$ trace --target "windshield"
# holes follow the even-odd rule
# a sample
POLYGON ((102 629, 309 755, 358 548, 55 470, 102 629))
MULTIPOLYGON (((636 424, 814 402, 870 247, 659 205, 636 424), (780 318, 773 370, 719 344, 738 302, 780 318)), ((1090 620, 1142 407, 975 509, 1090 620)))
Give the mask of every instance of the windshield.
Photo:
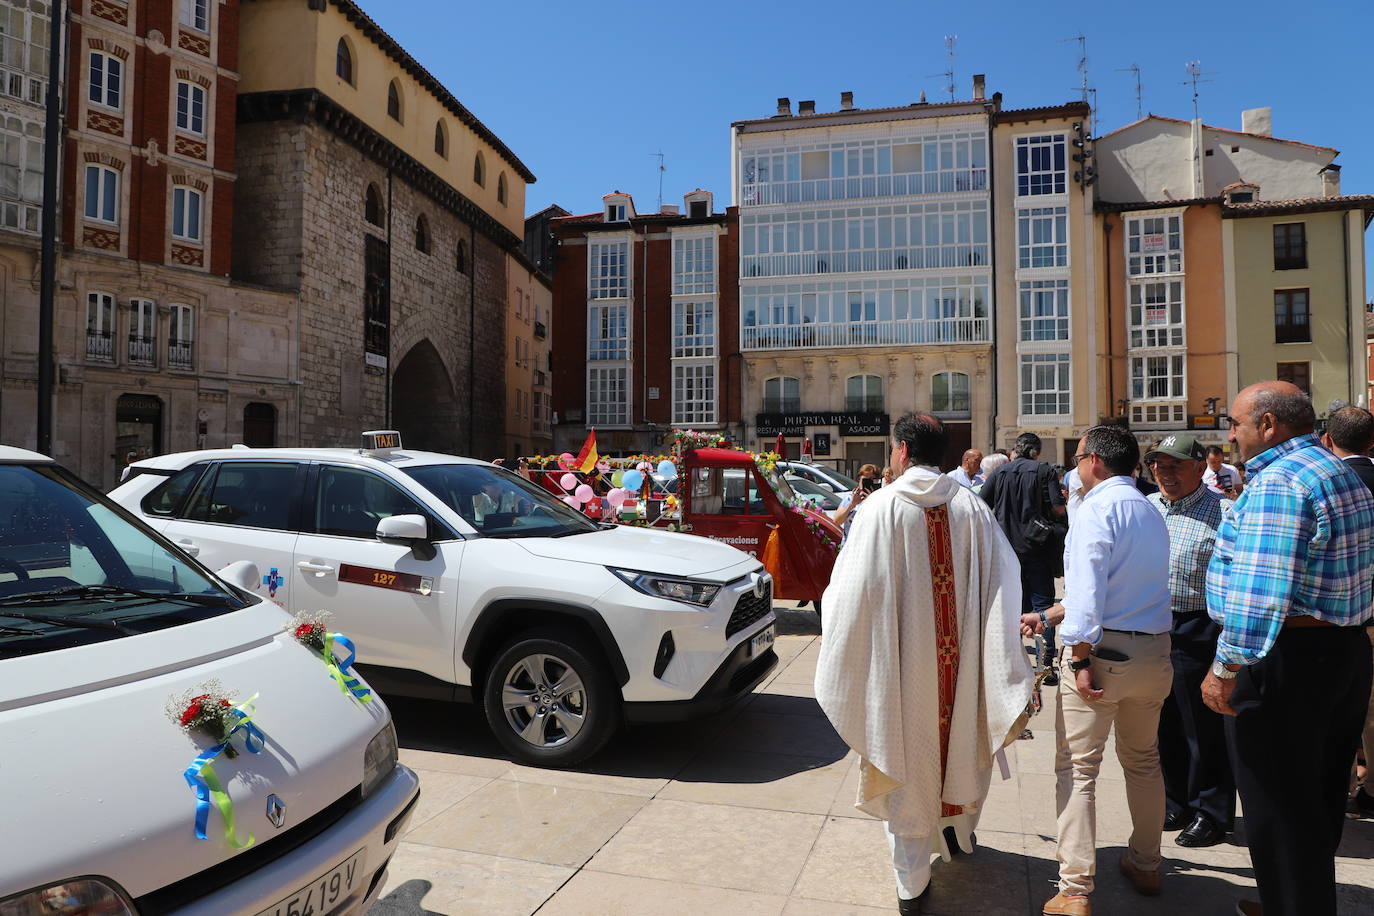
POLYGON ((797 498, 792 488, 780 470, 776 468, 770 471, 762 472, 763 477, 776 493, 784 506, 789 505, 797 498))
POLYGON ((171 627, 243 607, 246 602, 216 582, 202 570, 65 471, 52 466, 0 465, 0 658, 54 650, 171 627))
POLYGON ((814 482, 800 477, 790 476, 783 479, 792 487, 793 491, 828 510, 838 508, 839 499, 833 491, 814 482))
POLYGON ((457 513, 478 532, 488 537, 554 537, 599 530, 599 525, 537 485, 514 473, 491 465, 443 464, 402 469, 457 513))

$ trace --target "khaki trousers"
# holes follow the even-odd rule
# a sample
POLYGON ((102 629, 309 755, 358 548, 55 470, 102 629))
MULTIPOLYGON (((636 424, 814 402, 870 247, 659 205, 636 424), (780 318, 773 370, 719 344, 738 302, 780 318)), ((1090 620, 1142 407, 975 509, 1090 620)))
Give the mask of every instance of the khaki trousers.
POLYGON ((1096 648, 1112 648, 1130 657, 1128 662, 1115 662, 1093 657, 1093 685, 1105 692, 1100 700, 1089 703, 1077 691, 1073 674, 1065 664, 1062 670, 1056 716, 1056 792, 1060 894, 1085 896, 1094 890, 1096 838, 1095 803, 1097 778, 1109 734, 1115 729, 1117 755, 1124 771, 1127 800, 1133 828, 1128 847, 1129 860, 1137 867, 1149 872, 1159 869, 1161 837, 1165 815, 1165 792, 1158 752, 1158 728, 1161 708, 1172 687, 1171 643, 1169 634, 1136 636, 1108 630, 1096 648))

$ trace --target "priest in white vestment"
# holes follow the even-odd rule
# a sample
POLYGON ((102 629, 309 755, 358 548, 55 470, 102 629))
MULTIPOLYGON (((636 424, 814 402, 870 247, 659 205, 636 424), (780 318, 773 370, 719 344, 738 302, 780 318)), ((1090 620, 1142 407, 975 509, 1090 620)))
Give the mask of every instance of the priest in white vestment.
POLYGON ((900 913, 919 913, 934 851, 948 859, 946 827, 964 852, 972 852, 972 833, 990 783, 995 756, 1019 734, 1035 678, 1019 634, 1021 598, 1019 560, 990 510, 976 494, 940 473, 936 466, 945 453, 946 435, 939 420, 924 414, 906 414, 893 425, 891 464, 901 474, 892 484, 869 495, 839 555, 823 598, 827 618, 815 682, 817 700, 839 734, 862 757, 858 809, 886 821, 897 881, 900 913))

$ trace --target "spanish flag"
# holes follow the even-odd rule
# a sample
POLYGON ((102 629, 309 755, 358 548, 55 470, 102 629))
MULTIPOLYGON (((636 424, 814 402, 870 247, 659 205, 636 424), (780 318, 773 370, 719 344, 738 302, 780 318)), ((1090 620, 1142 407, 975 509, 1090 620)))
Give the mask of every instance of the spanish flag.
POLYGON ((595 438, 595 431, 593 427, 589 434, 581 450, 576 457, 574 465, 577 470, 583 473, 590 473, 594 470, 599 459, 595 438))

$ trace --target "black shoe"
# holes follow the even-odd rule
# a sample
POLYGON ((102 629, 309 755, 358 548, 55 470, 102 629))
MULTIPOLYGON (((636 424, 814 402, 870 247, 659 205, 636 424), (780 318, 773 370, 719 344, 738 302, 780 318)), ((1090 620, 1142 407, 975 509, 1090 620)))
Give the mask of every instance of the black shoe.
POLYGON ((1178 831, 1183 829, 1188 826, 1192 819, 1192 815, 1185 809, 1178 809, 1168 813, 1164 822, 1163 829, 1166 831, 1178 831))
POLYGON ((1059 677, 1057 673, 1053 668, 1044 677, 1042 681, 1042 685, 1053 687, 1058 686, 1059 682, 1059 677))
POLYGON ((1176 844, 1181 847, 1196 848, 1207 847, 1219 844, 1224 840, 1228 831, 1208 816, 1202 813, 1198 813, 1190 824, 1176 839, 1176 844))
POLYGON ((1347 808, 1347 814, 1352 817, 1359 818, 1374 818, 1374 798, 1367 794, 1361 785, 1350 799, 1347 808))
POLYGON ((901 916, 921 916, 924 912, 924 901, 928 895, 929 891, 929 886, 917 898, 911 899, 898 898, 898 911, 901 916))

